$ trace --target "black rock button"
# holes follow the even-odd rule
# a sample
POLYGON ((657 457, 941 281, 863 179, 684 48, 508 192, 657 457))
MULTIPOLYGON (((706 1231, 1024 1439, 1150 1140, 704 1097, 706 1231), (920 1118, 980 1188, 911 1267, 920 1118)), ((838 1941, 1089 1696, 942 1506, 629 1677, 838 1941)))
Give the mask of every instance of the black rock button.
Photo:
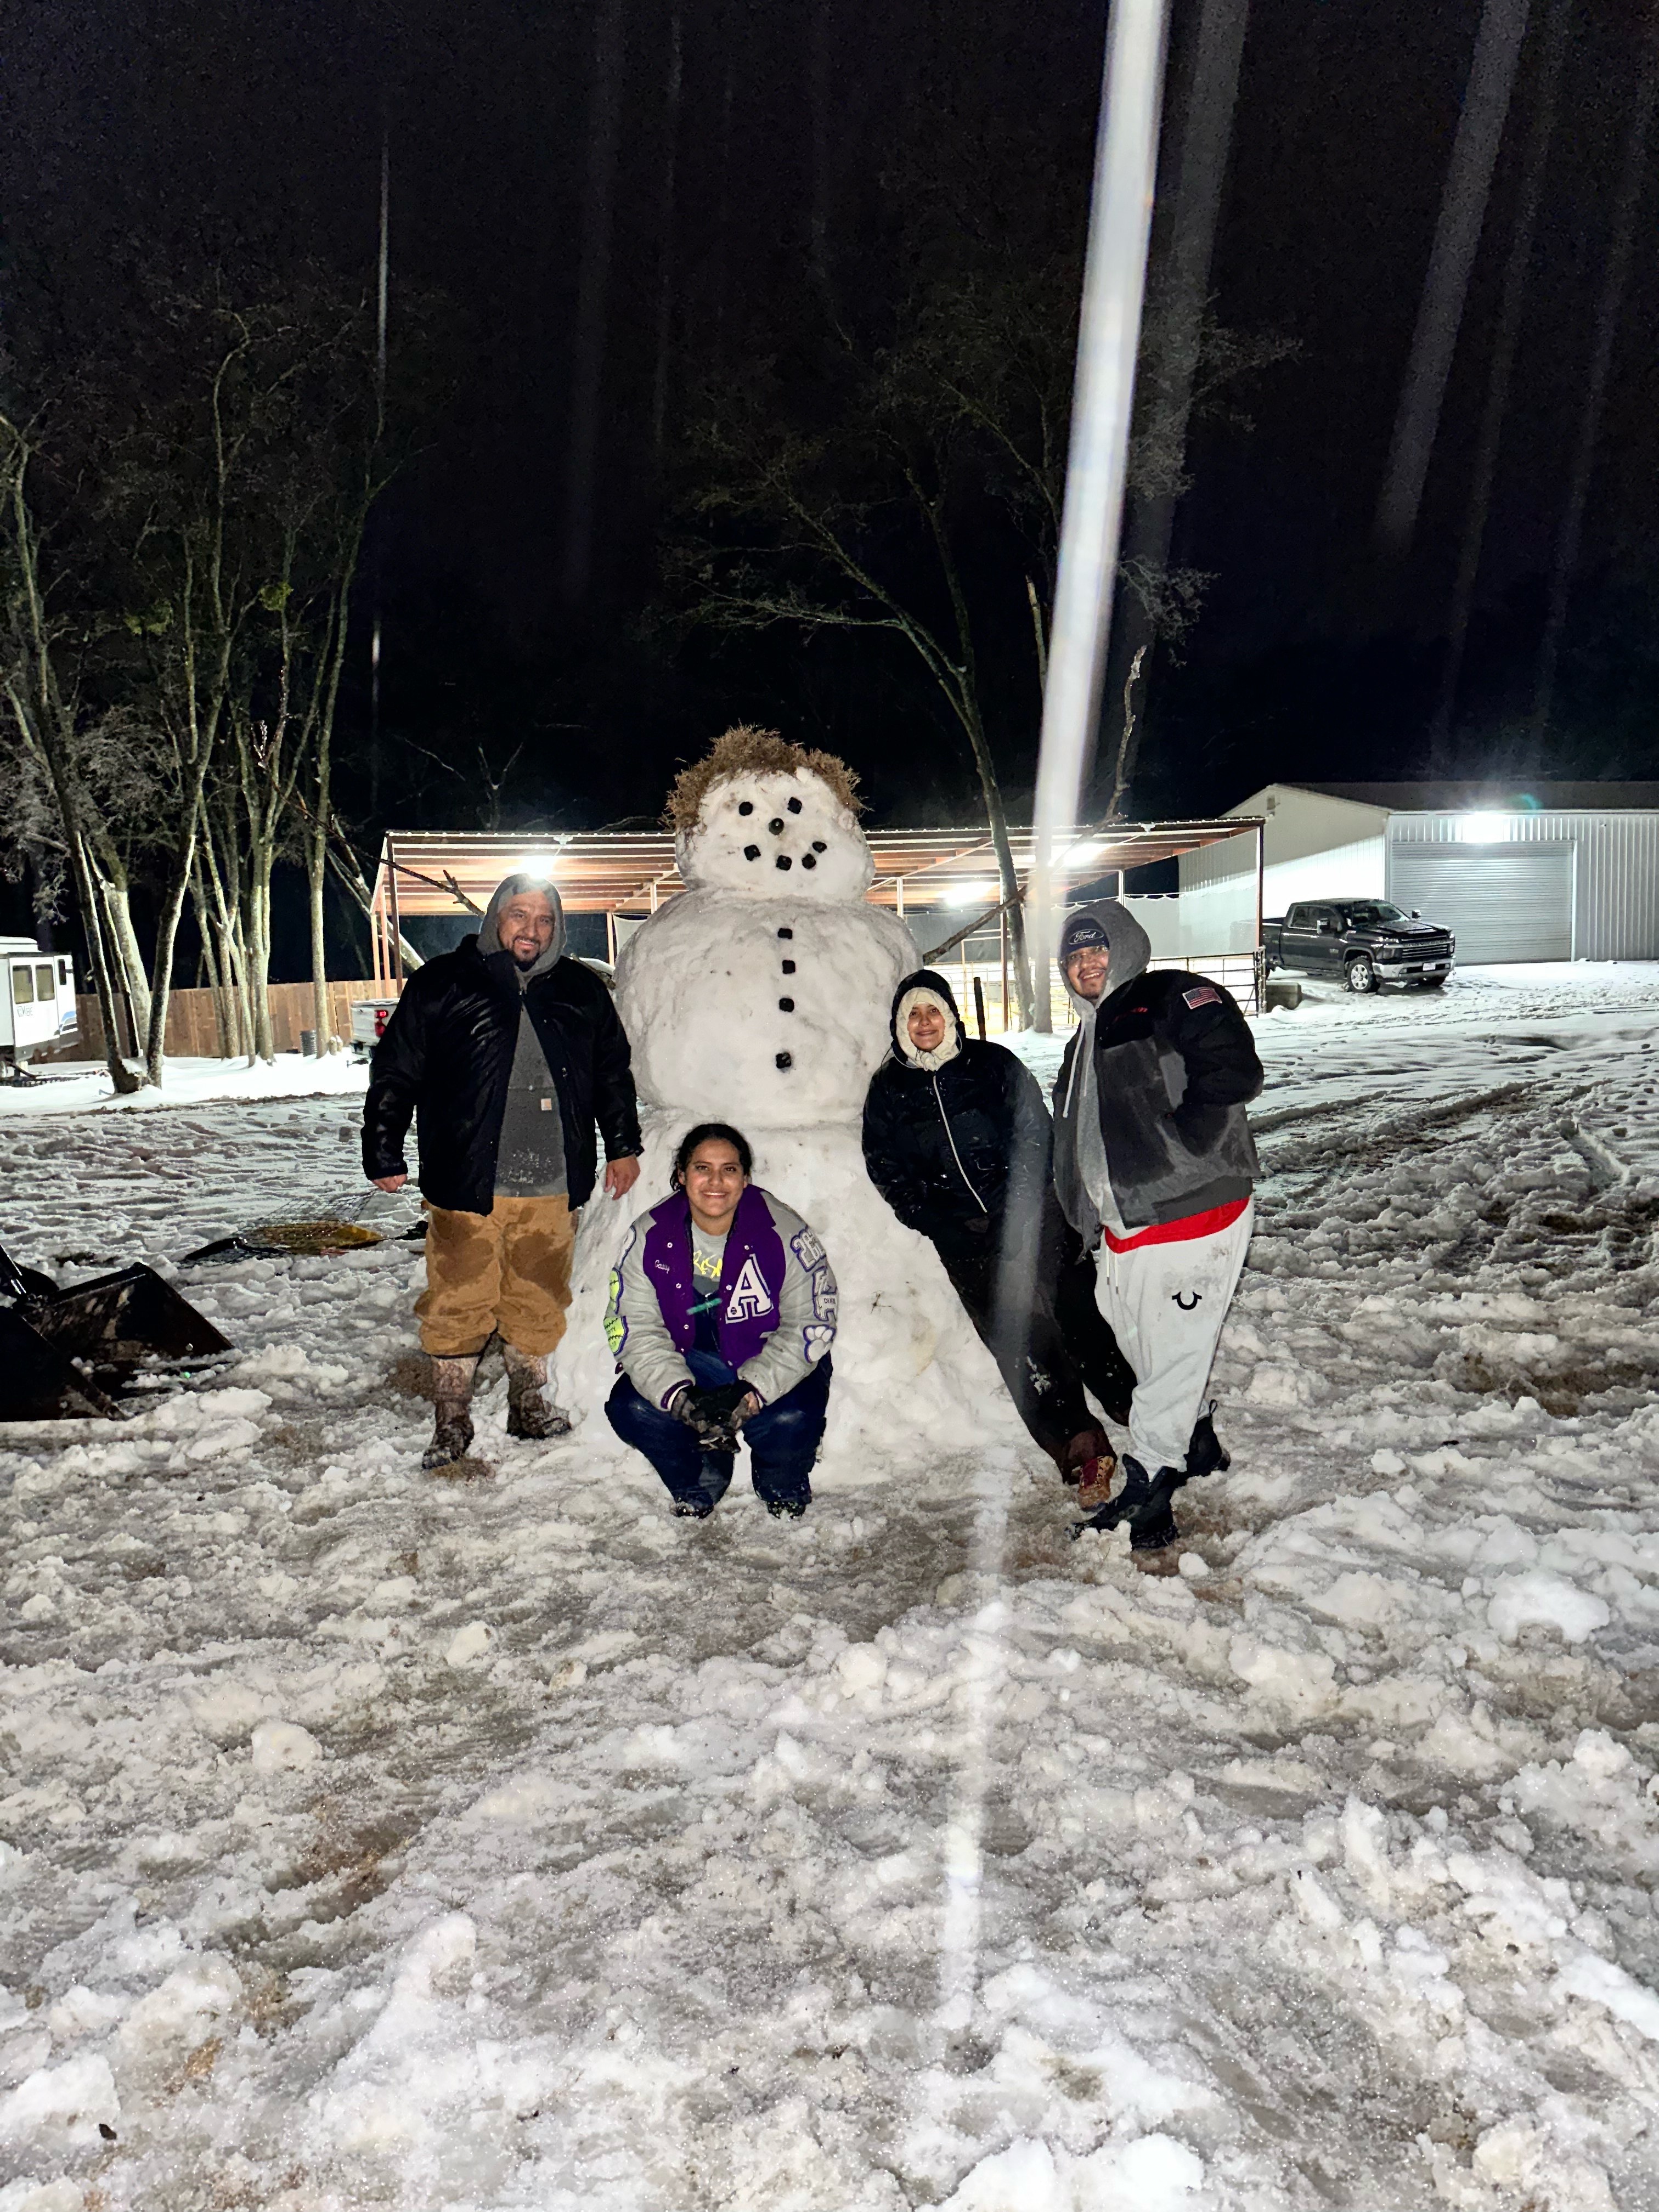
POLYGON ((827 849, 827 844, 823 841, 812 841, 812 851, 816 854, 821 854, 827 849))
POLYGON ((785 826, 781 817, 774 817, 769 823, 768 826, 770 832, 775 835, 781 835, 785 826))
POLYGON ((799 798, 791 797, 787 803, 788 811, 793 813, 799 814, 802 810, 802 803, 799 798))
POLYGON ((775 865, 778 869, 786 871, 790 869, 793 865, 791 856, 781 854, 776 856, 775 865))
POLYGON ((751 844, 744 847, 744 856, 746 860, 751 861, 760 857, 760 852, 761 848, 757 846, 751 844))
POLYGON ((793 939, 793 927, 787 926, 779 927, 776 932, 777 937, 781 939, 793 939))
POLYGON ((775 1064, 779 1070, 788 1070, 793 1065, 793 1055, 787 1051, 781 1051, 775 1056, 775 1064))
POLYGON ((781 997, 778 1002, 779 1010, 787 1012, 794 1012, 795 1002, 792 997, 781 997))
MULTIPOLYGON (((814 869, 817 864, 814 854, 809 853, 802 856, 802 866, 807 869, 814 869)), ((786 861, 780 865, 788 865, 786 861)))
POLYGON ((750 801, 744 801, 739 803, 737 811, 740 816, 746 817, 753 812, 753 803, 750 801))
POLYGON ((796 970, 796 963, 792 959, 786 958, 781 963, 781 972, 787 975, 793 975, 796 970))

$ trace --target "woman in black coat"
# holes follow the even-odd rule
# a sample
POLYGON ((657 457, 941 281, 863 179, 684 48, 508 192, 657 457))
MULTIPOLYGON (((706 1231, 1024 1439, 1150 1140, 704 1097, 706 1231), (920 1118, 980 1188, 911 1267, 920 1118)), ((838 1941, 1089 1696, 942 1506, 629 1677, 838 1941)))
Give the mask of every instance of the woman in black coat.
POLYGON ((1051 1122, 1036 1079, 1006 1048, 965 1036, 948 980, 924 968, 901 981, 892 1006, 892 1049, 872 1079, 863 1115, 863 1148, 870 1176, 902 1221, 933 1243, 969 1317, 994 1357, 1026 1428, 1069 1482, 1106 1480, 1114 1462, 1110 1447, 1083 1396, 1085 1382, 1114 1419, 1123 1418, 1134 1380, 1095 1303, 1091 1261, 1062 1218, 1050 1188, 1051 1122))

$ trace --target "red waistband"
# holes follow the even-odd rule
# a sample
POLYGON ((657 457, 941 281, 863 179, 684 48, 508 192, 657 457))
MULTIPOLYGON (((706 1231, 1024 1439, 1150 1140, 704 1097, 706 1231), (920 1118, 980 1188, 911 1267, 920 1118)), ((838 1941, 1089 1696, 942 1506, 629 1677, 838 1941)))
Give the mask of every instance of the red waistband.
POLYGON ((1123 1252, 1153 1244, 1194 1239, 1221 1231, 1240 1218, 1250 1201, 1246 1197, 1170 1222, 1157 1224, 1120 1239, 1103 1225, 1102 1234, 1106 1245, 1114 1252, 1123 1252))

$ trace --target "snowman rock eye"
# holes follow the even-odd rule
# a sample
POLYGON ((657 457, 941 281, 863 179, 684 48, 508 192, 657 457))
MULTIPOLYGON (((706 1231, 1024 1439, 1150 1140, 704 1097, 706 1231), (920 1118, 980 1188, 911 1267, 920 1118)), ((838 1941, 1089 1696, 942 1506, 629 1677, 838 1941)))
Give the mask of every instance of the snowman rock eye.
POLYGON ((802 801, 798 798, 791 797, 787 803, 788 811, 793 813, 799 814, 802 810, 802 801))
POLYGON ((738 815, 745 817, 750 815, 754 810, 752 802, 745 800, 739 803, 738 809, 738 815))
POLYGON ((776 856, 775 866, 781 870, 788 870, 793 864, 790 855, 781 854, 776 856))
POLYGON ((774 817, 768 824, 769 830, 775 835, 781 835, 785 826, 781 817, 774 817))
POLYGON ((744 848, 744 856, 747 860, 751 861, 760 857, 760 848, 757 845, 750 844, 744 848))

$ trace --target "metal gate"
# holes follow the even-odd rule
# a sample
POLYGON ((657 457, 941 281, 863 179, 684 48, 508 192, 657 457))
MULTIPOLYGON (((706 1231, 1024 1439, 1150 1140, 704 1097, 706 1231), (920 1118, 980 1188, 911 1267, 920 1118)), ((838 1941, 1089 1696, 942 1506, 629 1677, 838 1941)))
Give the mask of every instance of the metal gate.
POLYGON ((1568 960, 1573 957, 1574 854, 1570 847, 1542 848, 1535 844, 1486 848, 1395 842, 1389 854, 1389 898, 1455 933, 1458 964, 1568 960))

